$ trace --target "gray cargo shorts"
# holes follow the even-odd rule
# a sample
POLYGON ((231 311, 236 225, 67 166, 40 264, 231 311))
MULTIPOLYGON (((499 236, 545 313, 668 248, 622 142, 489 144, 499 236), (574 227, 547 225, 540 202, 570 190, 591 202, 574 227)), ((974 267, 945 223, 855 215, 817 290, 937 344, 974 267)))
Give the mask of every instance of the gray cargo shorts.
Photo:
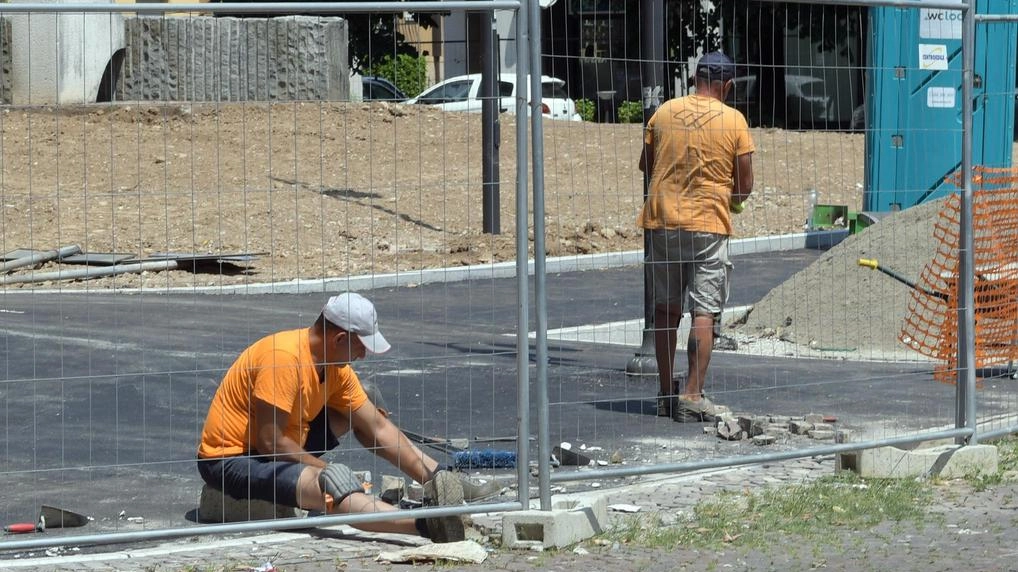
POLYGON ((691 304, 685 309, 695 315, 711 315, 719 319, 729 295, 729 276, 732 266, 728 256, 728 235, 680 230, 657 229, 649 230, 651 246, 648 261, 651 266, 654 305, 684 305, 687 294, 691 304))

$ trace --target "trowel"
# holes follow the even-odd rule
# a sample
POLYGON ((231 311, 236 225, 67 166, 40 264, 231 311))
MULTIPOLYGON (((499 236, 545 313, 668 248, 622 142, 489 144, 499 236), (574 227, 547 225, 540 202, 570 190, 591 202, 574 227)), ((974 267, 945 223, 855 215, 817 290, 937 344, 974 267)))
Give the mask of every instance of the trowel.
POLYGON ((48 505, 42 505, 37 523, 16 523, 4 526, 3 531, 10 534, 19 534, 45 531, 48 528, 59 528, 84 526, 88 522, 88 518, 81 514, 48 505))

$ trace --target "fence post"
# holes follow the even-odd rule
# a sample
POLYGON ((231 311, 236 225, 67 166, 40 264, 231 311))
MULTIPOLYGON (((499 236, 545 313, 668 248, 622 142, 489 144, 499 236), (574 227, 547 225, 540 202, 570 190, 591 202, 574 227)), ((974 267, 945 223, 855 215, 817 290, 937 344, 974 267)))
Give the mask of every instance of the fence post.
POLYGON ((487 11, 482 14, 481 46, 483 75, 482 80, 483 97, 482 104, 482 229, 485 234, 500 234, 500 184, 499 161, 500 131, 499 113, 501 106, 501 98, 498 87, 499 71, 497 44, 497 35, 492 11, 487 11))
POLYGON ((542 83, 541 42, 541 8, 538 0, 526 0, 525 6, 529 13, 530 99, 532 154, 534 249, 534 286, 536 341, 535 353, 538 424, 538 483, 541 510, 551 510, 550 489, 550 440, 549 403, 547 377, 547 329, 546 284, 545 221, 543 128, 541 106, 542 83))
MULTIPOLYGON (((517 319, 517 434, 519 438, 517 442, 518 460, 517 464, 518 500, 526 506, 529 501, 529 441, 530 431, 529 340, 527 333, 529 328, 528 271, 528 208, 527 104, 525 92, 521 86, 526 85, 528 58, 527 49, 528 15, 524 4, 515 13, 516 83, 518 87, 514 103, 517 115, 516 128, 516 220, 515 225, 516 241, 517 319)), ((539 235, 535 225, 535 244, 539 235)), ((547 463, 541 470, 548 470, 547 463)))
POLYGON ((967 437, 960 437, 955 440, 960 444, 977 442, 975 432, 976 426, 974 336, 974 285, 973 252, 974 247, 972 202, 972 155, 974 55, 975 41, 975 2, 968 2, 963 9, 962 56, 962 161, 961 165, 962 189, 959 229, 959 276, 956 282, 958 301, 958 367, 956 389, 956 428, 969 427, 974 433, 967 437))
MULTIPOLYGON (((641 0, 641 26, 644 32, 641 38, 641 51, 643 59, 641 74, 643 81, 643 121, 644 127, 659 105, 664 92, 664 12, 663 0, 641 0)), ((644 285, 644 326, 641 347, 629 361, 626 367, 626 374, 630 376, 657 376, 658 370, 655 356, 654 321, 653 301, 651 293, 652 277, 652 268, 647 262, 649 251, 649 235, 644 231, 644 263, 643 267, 644 285)), ((643 173, 643 198, 645 203, 648 196, 650 173, 643 173)))

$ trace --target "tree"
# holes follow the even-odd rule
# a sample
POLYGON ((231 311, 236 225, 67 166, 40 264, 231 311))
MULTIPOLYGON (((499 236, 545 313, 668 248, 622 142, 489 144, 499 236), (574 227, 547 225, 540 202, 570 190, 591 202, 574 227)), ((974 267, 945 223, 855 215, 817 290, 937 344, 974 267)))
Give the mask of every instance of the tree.
MULTIPOLYGON (((349 21, 349 62, 351 70, 360 73, 382 64, 386 57, 393 61, 403 54, 415 58, 421 54, 416 46, 408 42, 397 26, 398 19, 408 19, 402 14, 350 14, 343 16, 349 21)), ((407 14, 416 24, 426 29, 437 25, 437 14, 407 14)))
POLYGON ((772 125, 785 123, 783 103, 786 97, 784 70, 786 63, 786 44, 789 37, 804 40, 817 51, 835 51, 862 66, 866 7, 816 5, 738 0, 714 0, 716 1, 668 2, 666 38, 669 64, 683 69, 670 69, 669 77, 690 77, 693 71, 691 66, 699 56, 710 51, 721 49, 733 56, 740 67, 740 73, 757 75, 756 94, 764 111, 758 122, 772 125))

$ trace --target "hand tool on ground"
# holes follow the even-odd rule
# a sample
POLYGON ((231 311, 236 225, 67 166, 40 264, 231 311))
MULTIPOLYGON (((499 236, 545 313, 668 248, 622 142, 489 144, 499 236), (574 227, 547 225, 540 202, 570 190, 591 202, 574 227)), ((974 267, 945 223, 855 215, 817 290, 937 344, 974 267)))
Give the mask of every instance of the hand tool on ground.
POLYGON ((12 534, 21 534, 35 532, 42 532, 47 529, 84 526, 88 522, 88 518, 81 514, 49 505, 42 505, 38 519, 35 523, 14 523, 4 527, 4 532, 12 534))
POLYGON ((922 293, 932 297, 938 298, 947 302, 948 296, 946 293, 933 291, 920 286, 914 281, 908 278, 894 270, 880 265, 876 259, 866 259, 860 258, 857 265, 877 270, 922 293))
POLYGON ((46 528, 50 529, 55 528, 63 528, 78 527, 86 525, 90 520, 85 515, 68 510, 48 505, 42 505, 40 513, 40 520, 44 520, 46 528))
POLYGON ((476 468, 515 468, 517 457, 516 452, 491 449, 482 449, 476 450, 468 448, 469 439, 455 439, 451 440, 421 435, 405 429, 400 429, 408 439, 415 442, 445 453, 453 457, 453 465, 457 468, 471 469, 476 468))
POLYGON ((3 529, 4 533, 9 534, 21 534, 39 532, 45 532, 45 520, 41 515, 39 519, 36 523, 15 523, 4 526, 3 529))

